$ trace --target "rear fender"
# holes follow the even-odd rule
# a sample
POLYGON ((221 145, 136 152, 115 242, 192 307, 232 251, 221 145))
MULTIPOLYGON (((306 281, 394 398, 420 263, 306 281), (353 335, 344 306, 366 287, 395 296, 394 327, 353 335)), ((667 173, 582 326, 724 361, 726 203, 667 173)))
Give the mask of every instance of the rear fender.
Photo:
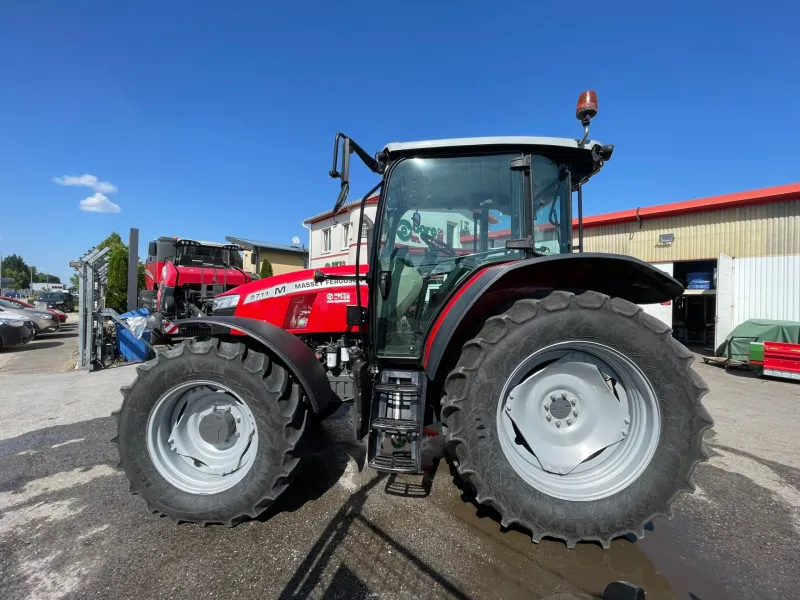
POLYGON ((429 378, 434 379, 452 344, 461 342, 470 329, 469 324, 481 323, 487 315, 497 311, 498 307, 523 297, 541 297, 555 290, 564 290, 578 293, 589 290, 624 299, 636 304, 652 304, 672 300, 683 293, 684 287, 669 275, 649 264, 628 256, 597 253, 580 253, 539 257, 486 268, 474 274, 451 298, 435 320, 426 340, 423 363, 429 378))
POLYGON ((245 335, 262 345, 285 365, 300 384, 308 397, 314 413, 324 413, 331 403, 332 397, 331 387, 324 369, 312 350, 297 337, 272 324, 248 318, 228 316, 209 316, 175 321, 178 326, 202 324, 211 325, 211 335, 218 335, 226 333, 245 335))

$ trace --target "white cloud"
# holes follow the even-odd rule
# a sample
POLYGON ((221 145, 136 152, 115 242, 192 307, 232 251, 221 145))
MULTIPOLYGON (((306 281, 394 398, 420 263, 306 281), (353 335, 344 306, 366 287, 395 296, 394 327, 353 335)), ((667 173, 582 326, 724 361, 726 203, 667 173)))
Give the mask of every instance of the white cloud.
POLYGON ((109 182, 99 180, 95 175, 88 174, 77 176, 70 176, 56 177, 53 179, 55 183, 65 186, 83 186, 88 187, 99 193, 107 194, 116 192, 118 188, 109 182))
POLYGON ((120 206, 112 202, 102 193, 99 192, 80 201, 79 206, 82 211, 90 212, 113 213, 117 213, 121 212, 120 206))

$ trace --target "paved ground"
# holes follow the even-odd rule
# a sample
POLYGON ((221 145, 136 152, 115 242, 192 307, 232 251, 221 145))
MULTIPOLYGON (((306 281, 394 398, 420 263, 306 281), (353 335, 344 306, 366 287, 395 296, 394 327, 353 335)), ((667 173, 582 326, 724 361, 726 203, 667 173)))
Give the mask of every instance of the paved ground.
MULTIPOLYGON (((800 445, 796 424, 800 415, 800 385, 745 377, 700 364, 697 369, 713 388, 706 402, 718 424, 708 439, 714 456, 696 472, 697 495, 678 499, 674 521, 659 520, 641 541, 616 540, 607 552, 590 543, 569 551, 561 543, 546 541, 534 546, 523 532, 502 530, 490 512, 462 499, 445 462, 439 462, 427 498, 421 477, 397 481, 357 469, 364 451, 350 441, 347 419, 328 421, 316 450, 300 477, 275 508, 258 521, 231 529, 174 524, 146 513, 142 500, 128 495, 126 479, 112 468, 117 456, 108 441, 115 429, 108 415, 120 402, 118 387, 134 378, 131 366, 94 373, 0 373, 0 589, 2 598, 317 598, 414 598, 586 598, 599 593, 607 582, 621 578, 644 585, 650 599, 797 598, 800 557, 800 445)), ((435 438, 427 456, 436 457, 435 438)))
POLYGON ((0 349, 0 376, 7 373, 36 373, 44 371, 64 371, 73 369, 76 362, 77 334, 77 313, 69 313, 67 322, 61 324, 60 330, 55 333, 41 335, 31 342, 23 346, 0 349))

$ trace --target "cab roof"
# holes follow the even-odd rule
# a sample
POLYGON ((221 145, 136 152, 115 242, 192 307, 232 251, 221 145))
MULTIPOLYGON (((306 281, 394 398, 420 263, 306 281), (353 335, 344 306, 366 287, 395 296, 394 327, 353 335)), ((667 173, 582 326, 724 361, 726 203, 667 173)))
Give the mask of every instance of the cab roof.
POLYGON ((492 136, 490 137, 478 137, 443 139, 411 142, 393 142, 386 145, 385 150, 390 156, 410 153, 422 150, 432 150, 448 148, 464 148, 480 146, 493 147, 503 146, 516 147, 542 147, 547 146, 559 149, 589 151, 600 142, 587 140, 583 146, 578 146, 578 140, 570 138, 542 137, 532 136, 492 136))
POLYGON ((467 151, 483 148, 490 150, 506 148, 518 151, 529 151, 534 149, 569 158, 573 175, 573 189, 577 189, 578 184, 586 181, 600 170, 604 161, 598 158, 595 152, 601 149, 600 141, 587 140, 583 145, 579 145, 579 140, 571 138, 524 136, 497 136, 495 137, 477 137, 445 139, 387 144, 384 151, 390 160, 396 160, 415 155, 437 154, 444 150, 467 151))

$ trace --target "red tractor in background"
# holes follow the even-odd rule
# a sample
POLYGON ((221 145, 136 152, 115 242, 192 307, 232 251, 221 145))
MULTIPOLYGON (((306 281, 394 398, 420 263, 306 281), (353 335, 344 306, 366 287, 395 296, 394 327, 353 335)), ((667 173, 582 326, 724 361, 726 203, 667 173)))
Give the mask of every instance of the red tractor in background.
POLYGON ((148 243, 148 254, 145 266, 145 289, 139 293, 139 306, 147 308, 161 321, 161 326, 155 330, 157 344, 166 335, 178 333, 178 327, 171 323, 175 320, 210 314, 214 297, 245 283, 252 281, 252 277, 242 269, 241 248, 236 244, 209 242, 173 237, 161 237, 148 243))
POLYGON ((588 139, 589 122, 598 109, 593 91, 579 99, 577 115, 584 127, 584 138, 510 137, 469 138, 388 144, 373 157, 343 134, 336 135, 331 176, 342 180, 334 214, 344 205, 349 191, 349 161, 353 153, 381 179, 362 201, 379 189, 377 212, 364 257, 359 244, 354 266, 302 271, 243 284, 214 298, 213 313, 177 323, 182 328, 206 328, 190 342, 166 350, 138 368, 136 381, 124 388, 115 443, 132 491, 143 498, 150 509, 180 522, 235 524, 264 512, 290 484, 309 448, 310 420, 326 418, 345 402, 350 403, 355 437, 366 442, 369 467, 387 473, 421 473, 423 438, 428 425, 441 421, 451 461, 478 501, 495 508, 504 527, 515 523, 531 532, 534 542, 545 536, 560 538, 570 547, 585 539, 607 546, 615 536, 642 535, 654 516, 671 516, 671 505, 681 492, 693 492, 691 477, 696 465, 707 459, 702 434, 713 423, 700 402, 708 388, 691 369, 693 355, 673 338, 668 327, 636 306, 672 300, 684 291, 680 283, 655 267, 631 257, 582 252, 582 188, 611 157, 614 148, 588 139), (572 202, 577 205, 578 237, 573 239, 572 202), (449 232, 440 240, 432 229, 449 232))

